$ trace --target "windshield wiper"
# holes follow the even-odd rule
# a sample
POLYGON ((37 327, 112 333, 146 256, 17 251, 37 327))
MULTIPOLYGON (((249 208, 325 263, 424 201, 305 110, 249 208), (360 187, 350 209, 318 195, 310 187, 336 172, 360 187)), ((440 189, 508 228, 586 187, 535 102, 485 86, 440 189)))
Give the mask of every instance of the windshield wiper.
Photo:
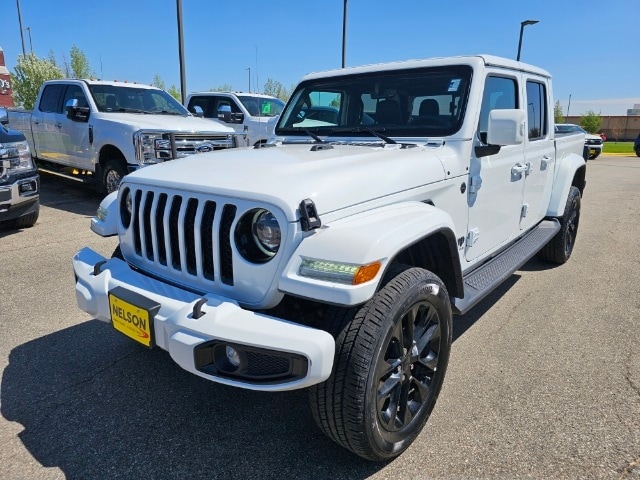
POLYGON ((126 113, 139 113, 146 114, 151 113, 146 111, 138 109, 126 108, 119 108, 114 111, 126 113))
POLYGON ((377 131, 365 126, 360 126, 356 127, 350 127, 334 128, 329 131, 327 135, 337 134, 352 133, 359 133, 366 132, 381 139, 388 144, 398 144, 398 142, 383 134, 377 131))
POLYGON ((309 136, 317 143, 326 143, 325 141, 320 138, 317 134, 313 132, 309 129, 304 129, 305 133, 309 136))
POLYGON ((147 113, 155 114, 172 115, 176 115, 180 116, 184 115, 178 112, 172 112, 164 110, 161 111, 155 111, 149 112, 147 113))

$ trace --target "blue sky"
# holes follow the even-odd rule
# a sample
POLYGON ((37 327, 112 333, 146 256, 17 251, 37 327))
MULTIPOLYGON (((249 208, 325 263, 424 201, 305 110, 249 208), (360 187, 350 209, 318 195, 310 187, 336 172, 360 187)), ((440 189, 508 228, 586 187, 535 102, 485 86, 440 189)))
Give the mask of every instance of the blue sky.
MULTIPOLYGON (((590 0, 457 0, 348 0, 346 64, 350 66, 418 58, 484 53, 512 58, 516 57, 521 20, 534 19, 540 22, 524 28, 521 60, 549 70, 554 78, 554 93, 566 112, 571 95, 570 114, 577 115, 591 109, 603 115, 622 115, 640 101, 640 62, 638 58, 638 23, 640 19, 640 0, 612 0, 605 2, 590 0)), ((289 88, 308 72, 339 68, 342 60, 342 18, 343 0, 182 0, 187 92, 207 89, 229 83, 235 90, 261 89, 267 79, 272 78, 289 88)), ((97 1, 75 0, 20 0, 23 27, 30 27, 34 53, 43 57, 53 50, 60 64, 74 44, 84 51, 97 77, 151 83, 156 72, 169 85, 180 86, 176 9, 176 0, 111 0, 97 1)), ((16 1, 4 0, 0 9, 0 46, 4 51, 7 67, 12 72, 22 49, 16 1)), ((26 51, 30 51, 29 32, 24 31, 26 51)))

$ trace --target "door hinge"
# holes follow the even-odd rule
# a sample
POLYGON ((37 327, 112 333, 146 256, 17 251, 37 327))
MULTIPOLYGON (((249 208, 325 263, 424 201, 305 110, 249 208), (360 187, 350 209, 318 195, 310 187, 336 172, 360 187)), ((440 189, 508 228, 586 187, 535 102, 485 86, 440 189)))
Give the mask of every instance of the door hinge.
POLYGON ((478 241, 479 237, 479 230, 478 228, 474 228, 468 232, 466 241, 467 247, 471 247, 472 246, 478 241))
POLYGON ((482 182, 482 178, 479 176, 471 176, 469 180, 469 193, 471 194, 475 194, 481 188, 482 182))

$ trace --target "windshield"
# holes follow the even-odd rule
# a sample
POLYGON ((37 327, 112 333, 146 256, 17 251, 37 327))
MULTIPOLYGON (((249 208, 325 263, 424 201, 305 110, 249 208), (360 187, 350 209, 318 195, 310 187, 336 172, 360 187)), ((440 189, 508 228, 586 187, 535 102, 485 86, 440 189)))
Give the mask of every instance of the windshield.
POLYGON ((188 116, 188 111, 168 93, 162 90, 154 89, 129 87, 110 85, 89 85, 89 89, 91 93, 99 111, 104 112, 117 112, 138 113, 149 114, 147 113, 188 116))
POLYGON ((558 133, 569 133, 576 132, 587 133, 585 130, 580 127, 576 125, 556 125, 555 129, 557 134, 558 133))
POLYGON ((276 99, 239 95, 238 98, 245 107, 251 116, 258 116, 273 117, 281 114, 285 104, 282 100, 276 99))
POLYGON ((451 66, 349 75, 307 81, 300 84, 294 93, 275 130, 276 135, 307 135, 312 132, 318 135, 345 134, 360 136, 371 136, 371 131, 382 132, 387 136, 414 137, 451 135, 460 129, 464 118, 472 72, 470 66, 451 66))

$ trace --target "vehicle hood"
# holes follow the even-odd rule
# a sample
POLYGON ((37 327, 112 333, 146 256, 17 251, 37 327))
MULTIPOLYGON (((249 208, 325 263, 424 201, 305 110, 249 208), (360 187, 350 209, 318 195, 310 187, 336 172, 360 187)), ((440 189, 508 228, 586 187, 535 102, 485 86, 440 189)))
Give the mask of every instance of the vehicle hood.
POLYGON ((585 138, 589 140, 602 140, 602 138, 600 135, 596 135, 587 133, 586 135, 585 133, 585 138))
POLYGON ((297 207, 304 198, 313 200, 319 214, 324 214, 443 180, 446 176, 443 164, 433 151, 424 147, 403 148, 399 145, 372 146, 346 145, 325 146, 321 145, 300 144, 258 148, 239 148, 202 154, 141 169, 125 177, 123 184, 136 183, 157 187, 212 194, 272 204, 280 208, 290 221, 297 221, 297 207))
POLYGON ((233 129, 223 124, 217 120, 200 118, 192 116, 164 115, 145 114, 114 112, 101 112, 95 115, 104 120, 131 126, 133 129, 152 130, 160 130, 186 132, 210 132, 233 133, 233 129))

